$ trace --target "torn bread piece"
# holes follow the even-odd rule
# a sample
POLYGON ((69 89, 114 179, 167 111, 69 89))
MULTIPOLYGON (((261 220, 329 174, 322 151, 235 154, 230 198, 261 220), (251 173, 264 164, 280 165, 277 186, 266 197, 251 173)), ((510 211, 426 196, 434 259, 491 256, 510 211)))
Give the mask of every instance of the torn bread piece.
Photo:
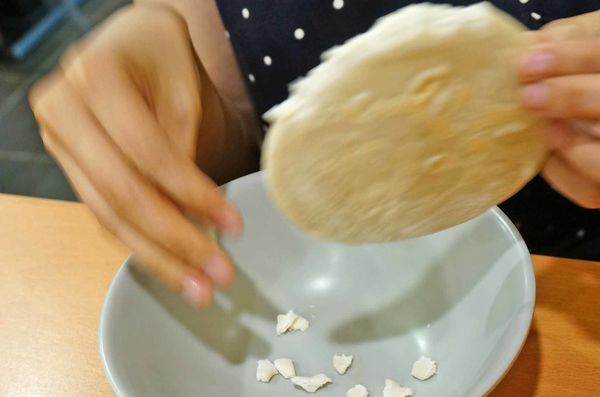
POLYGON ((276 329, 277 335, 281 335, 289 330, 297 317, 297 316, 292 309, 285 314, 279 314, 277 317, 277 322, 276 329))
POLYGON ((291 379, 292 383, 300 387, 309 393, 313 393, 324 386, 333 382, 330 378, 324 374, 318 374, 310 377, 306 377, 296 376, 291 379))
POLYGON ((296 331, 300 331, 304 332, 308 329, 310 325, 309 321, 305 318, 301 316, 297 315, 297 316, 291 327, 291 330, 296 331))
POLYGON ((273 363, 269 360, 259 360, 257 363, 257 368, 256 377, 259 382, 269 383, 273 376, 278 375, 278 371, 273 363))
POLYGON ((413 391, 412 389, 400 386, 397 382, 389 379, 386 379, 384 388, 383 393, 383 397, 408 397, 413 396, 413 391))
POLYGON ((430 378, 437 373, 437 366, 436 362, 427 357, 423 356, 418 359, 418 360, 414 362, 411 372, 412 376, 422 381, 426 380, 430 378))
POLYGON ((335 369, 340 375, 344 375, 353 362, 353 356, 351 355, 337 354, 333 356, 333 365, 335 369))
POLYGON ((288 379, 292 378, 296 376, 295 368, 292 360, 288 358, 282 358, 274 360, 274 365, 277 370, 284 378, 288 379))
POLYGON ((277 316, 277 320, 276 331, 277 335, 281 335, 291 330, 296 331, 304 331, 309 328, 310 324, 308 320, 301 316, 297 314, 292 310, 290 310, 285 314, 281 314, 277 316))
POLYGON ((358 384, 348 390, 346 396, 349 397, 368 397, 369 393, 365 386, 358 384))

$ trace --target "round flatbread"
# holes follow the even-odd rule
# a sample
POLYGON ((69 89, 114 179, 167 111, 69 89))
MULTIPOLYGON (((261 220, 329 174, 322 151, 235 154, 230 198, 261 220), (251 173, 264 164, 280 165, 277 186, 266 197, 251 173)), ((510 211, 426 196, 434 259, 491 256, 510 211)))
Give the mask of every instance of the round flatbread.
POLYGON ((264 146, 263 160, 268 188, 276 204, 300 228, 321 238, 353 243, 392 241, 432 233, 469 220, 509 197, 539 172, 547 151, 542 135, 543 122, 525 111, 518 102, 519 85, 515 63, 532 43, 523 26, 486 2, 467 7, 425 4, 410 6, 382 18, 368 31, 325 53, 322 63, 301 80, 291 85, 291 96, 264 116, 271 124, 264 146))

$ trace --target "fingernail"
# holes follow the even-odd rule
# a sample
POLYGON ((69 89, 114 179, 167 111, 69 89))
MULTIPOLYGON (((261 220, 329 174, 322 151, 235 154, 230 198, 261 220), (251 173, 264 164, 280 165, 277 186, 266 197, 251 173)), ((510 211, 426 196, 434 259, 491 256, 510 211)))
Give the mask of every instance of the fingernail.
POLYGON ((205 261, 204 265, 202 269, 207 276, 212 279, 215 283, 221 287, 228 285, 230 281, 231 275, 228 264, 226 263, 224 259, 218 256, 215 256, 205 261))
POLYGON ((549 72, 552 68, 554 66, 555 60, 554 56, 550 53, 546 51, 538 51, 526 55, 521 59, 520 64, 521 68, 530 73, 535 74, 539 74, 549 72))
POLYGON ((521 91, 521 98, 523 103, 528 107, 536 109, 544 108, 547 104, 549 99, 549 90, 547 86, 543 84, 532 84, 524 87, 521 91))
POLYGON ((232 209, 227 208, 222 210, 217 213, 214 219, 215 224, 220 231, 236 236, 242 235, 243 228, 241 220, 238 214, 232 209))
POLYGON ((183 282, 181 294, 184 300, 188 303, 193 307, 198 309, 204 307, 208 302, 208 292, 202 285, 198 279, 191 276, 186 276, 183 282))

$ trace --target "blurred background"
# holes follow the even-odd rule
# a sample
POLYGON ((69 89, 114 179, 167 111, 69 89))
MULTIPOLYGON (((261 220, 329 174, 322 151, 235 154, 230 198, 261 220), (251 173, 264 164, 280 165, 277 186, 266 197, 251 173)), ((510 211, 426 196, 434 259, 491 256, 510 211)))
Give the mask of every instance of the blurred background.
POLYGON ((118 8, 130 2, 126 0, 0 0, 0 192, 67 200, 77 200, 59 168, 45 151, 38 133, 38 129, 28 104, 27 94, 32 84, 54 67, 63 51, 75 40, 79 38, 118 8))

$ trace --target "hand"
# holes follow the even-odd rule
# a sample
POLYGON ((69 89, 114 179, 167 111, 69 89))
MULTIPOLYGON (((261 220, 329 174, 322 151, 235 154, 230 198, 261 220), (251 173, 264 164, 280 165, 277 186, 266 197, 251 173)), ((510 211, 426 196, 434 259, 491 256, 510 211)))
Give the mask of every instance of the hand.
POLYGON ((185 214, 190 214, 222 231, 237 234, 243 230, 241 216, 212 181, 194 163, 198 146, 204 148, 203 159, 208 168, 217 166, 223 143, 216 120, 221 110, 218 98, 200 65, 190 44, 185 22, 167 7, 138 5, 121 10, 83 41, 75 45, 62 59, 61 66, 34 87, 29 98, 46 147, 63 168, 74 188, 104 226, 132 249, 142 265, 168 286, 181 293, 193 306, 200 307, 210 303, 213 285, 226 286, 232 281, 233 269, 228 257, 211 238, 192 224, 185 214))
POLYGON ((600 208, 600 11, 550 23, 540 31, 534 33, 538 43, 530 52, 521 59, 519 67, 521 78, 526 85, 522 88, 521 97, 522 103, 530 110, 549 119, 549 140, 556 150, 543 168, 543 176, 554 188, 573 201, 587 208, 600 208))

